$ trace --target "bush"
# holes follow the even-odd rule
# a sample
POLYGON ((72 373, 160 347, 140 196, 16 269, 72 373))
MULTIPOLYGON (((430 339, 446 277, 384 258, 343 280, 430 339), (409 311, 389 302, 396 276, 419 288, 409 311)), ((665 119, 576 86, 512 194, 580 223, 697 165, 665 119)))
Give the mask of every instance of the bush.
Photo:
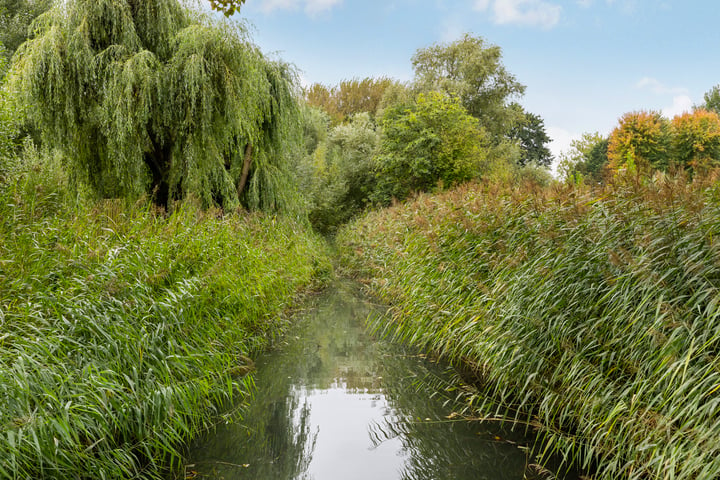
MULTIPOLYGON (((377 148, 379 135, 368 113, 354 115, 349 123, 335 126, 325 134, 318 133, 318 128, 306 128, 308 152, 300 162, 299 171, 302 189, 309 204, 309 217, 313 226, 322 233, 334 233, 338 226, 355 217, 367 206, 376 182, 374 168, 373 157, 377 148)), ((318 126, 317 111, 309 119, 318 126)))

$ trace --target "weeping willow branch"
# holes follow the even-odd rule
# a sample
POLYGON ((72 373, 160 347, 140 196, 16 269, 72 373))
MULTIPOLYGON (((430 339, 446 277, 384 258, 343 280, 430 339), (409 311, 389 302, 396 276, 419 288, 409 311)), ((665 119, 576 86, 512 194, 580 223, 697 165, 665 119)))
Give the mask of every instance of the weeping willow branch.
POLYGON ((273 210, 293 209, 295 194, 287 160, 298 134, 297 80, 293 69, 283 62, 266 59, 239 25, 191 11, 175 0, 72 0, 60 3, 33 23, 34 37, 20 47, 9 79, 30 107, 30 113, 48 145, 62 151, 75 178, 90 185, 100 198, 153 194, 156 203, 166 206, 191 194, 208 206, 215 205, 231 210, 239 206, 273 210))

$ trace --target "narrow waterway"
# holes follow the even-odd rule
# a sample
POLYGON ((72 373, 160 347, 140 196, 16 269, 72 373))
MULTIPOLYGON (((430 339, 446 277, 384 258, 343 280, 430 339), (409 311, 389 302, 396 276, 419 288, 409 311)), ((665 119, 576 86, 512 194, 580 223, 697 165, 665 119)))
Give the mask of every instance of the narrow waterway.
POLYGON ((444 393, 450 372, 419 355, 410 354, 397 347, 370 337, 365 331, 364 322, 370 315, 381 314, 382 310, 363 296, 356 283, 341 282, 316 299, 281 345, 258 360, 255 381, 257 389, 242 422, 223 426, 195 443, 190 451, 185 474, 189 478, 284 480, 504 480, 522 480, 530 471, 525 438, 490 425, 452 419, 453 404, 444 393))

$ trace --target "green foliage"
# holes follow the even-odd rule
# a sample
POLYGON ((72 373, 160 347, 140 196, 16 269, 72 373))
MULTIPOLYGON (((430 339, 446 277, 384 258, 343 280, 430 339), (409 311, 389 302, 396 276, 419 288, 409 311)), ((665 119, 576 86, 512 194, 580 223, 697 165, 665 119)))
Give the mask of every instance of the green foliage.
POLYGON ((415 104, 407 106, 397 106, 386 109, 382 121, 382 135, 379 153, 376 159, 378 174, 378 188, 371 198, 375 202, 388 205, 393 197, 399 200, 407 198, 412 192, 432 191, 440 184, 447 187, 478 177, 482 170, 488 144, 487 135, 476 119, 468 114, 458 98, 435 92, 418 95, 415 104))
MULTIPOLYGON (((10 104, 3 76, 0 79, 0 162, 8 156, 13 138, 16 132, 14 117, 10 104)), ((6 60, 0 55, 0 75, 4 72, 6 64, 6 60)))
POLYGON ((238 376, 248 372, 248 356, 255 353, 286 326, 282 314, 299 290, 307 288, 329 270, 323 242, 287 218, 259 215, 221 217, 218 211, 202 211, 187 203, 168 216, 154 214, 152 208, 127 207, 117 200, 107 201, 90 208, 72 206, 63 192, 62 169, 51 170, 29 161, 26 170, 9 189, 0 192, 0 456, 0 478, 86 479, 111 478, 161 479, 180 464, 185 443, 202 431, 235 418, 252 384, 251 378, 238 376), (220 416, 232 404, 238 408, 220 416))
POLYGON ((6 75, 8 70, 7 49, 1 42, 0 44, 0 85, 4 85, 6 79, 6 75))
POLYGON ((704 94, 704 103, 699 108, 714 112, 720 115, 720 85, 716 85, 709 91, 704 94))
POLYGON ((0 54, 9 60, 20 45, 28 38, 33 20, 46 11, 52 6, 52 0, 0 0, 0 43, 5 44, 5 50, 0 54))
POLYGON ((386 109, 395 106, 406 105, 412 103, 416 94, 410 85, 398 82, 390 85, 384 91, 376 112, 376 118, 381 119, 386 109))
POLYGON ((572 183, 583 182, 594 185, 604 182, 608 164, 608 149, 609 139, 596 132, 594 133, 584 133, 580 139, 571 141, 571 148, 569 152, 564 152, 560 160, 559 170, 563 177, 572 183))
POLYGON ((518 141, 521 149, 521 156, 518 163, 522 166, 532 164, 548 167, 551 165, 554 159, 550 151, 546 145, 551 140, 545 130, 544 120, 540 116, 524 111, 519 105, 514 104, 510 107, 517 109, 522 115, 521 119, 516 124, 512 126, 509 133, 509 137, 514 140, 518 141))
POLYGON ((301 180, 301 190, 309 203, 309 217, 312 225, 322 233, 333 233, 338 226, 354 217, 367 206, 376 183, 373 159, 379 143, 379 134, 375 125, 368 113, 356 114, 347 124, 337 125, 328 131, 327 126, 330 121, 327 114, 309 106, 306 124, 306 137, 307 153, 299 163, 299 176, 301 180))
MULTIPOLYGON (((0 189, 7 182, 15 163, 15 156, 23 115, 22 110, 13 97, 7 87, 4 76, 0 78, 0 189)), ((0 74, 4 75, 6 63, 5 58, 0 55, 0 74)))
POLYGON ((75 184, 89 183, 99 197, 137 197, 149 192, 160 206, 193 194, 206 206, 217 205, 230 210, 241 204, 267 210, 285 210, 293 206, 293 191, 287 160, 298 119, 293 70, 281 62, 266 60, 236 24, 203 17, 184 9, 177 0, 74 0, 58 6, 38 19, 35 25, 36 36, 19 49, 14 68, 13 83, 30 107, 31 118, 38 124, 46 144, 64 153, 75 184))
POLYGON ((211 8, 214 10, 221 12, 226 16, 232 16, 234 13, 239 12, 240 8, 245 2, 245 0, 210 0, 211 8))
POLYGON ((548 190, 503 187, 498 185, 466 186, 441 195, 419 197, 416 201, 370 214, 339 232, 337 240, 346 264, 365 278, 373 290, 394 306, 392 318, 379 319, 374 326, 400 340, 432 350, 460 365, 475 378, 474 385, 464 387, 469 414, 521 423, 544 434, 543 454, 558 453, 566 462, 589 469, 597 479, 666 478, 685 480, 720 477, 720 358, 720 296, 720 252, 717 241, 720 230, 720 191, 716 184, 685 184, 683 176, 643 186, 623 176, 600 192, 570 186, 548 190))
POLYGON ((720 118, 717 113, 702 109, 696 109, 677 116, 670 122, 657 112, 631 112, 623 116, 609 138, 607 153, 610 168, 614 170, 631 169, 639 174, 651 174, 656 170, 665 171, 672 169, 683 169, 694 175, 700 173, 703 177, 720 166, 720 118))
POLYGON ((522 118, 515 109, 510 108, 509 102, 512 98, 523 94, 525 89, 505 68, 501 61, 501 50, 498 46, 487 44, 484 39, 467 34, 455 42, 444 44, 437 44, 418 50, 412 58, 416 76, 415 85, 421 92, 439 91, 458 96, 462 104, 471 115, 479 119, 480 123, 496 141, 500 141, 512 125, 522 118))
POLYGON ((629 112, 621 117, 618 125, 609 136, 608 153, 609 166, 614 170, 619 170, 626 167, 628 162, 632 162, 642 173, 658 170, 666 171, 670 165, 671 134, 670 123, 659 112, 651 111, 629 112))
POLYGON ((705 110, 696 110, 692 112, 676 116, 672 121, 673 147, 674 160, 677 165, 687 168, 694 173, 702 174, 720 166, 720 118, 717 113, 705 110))

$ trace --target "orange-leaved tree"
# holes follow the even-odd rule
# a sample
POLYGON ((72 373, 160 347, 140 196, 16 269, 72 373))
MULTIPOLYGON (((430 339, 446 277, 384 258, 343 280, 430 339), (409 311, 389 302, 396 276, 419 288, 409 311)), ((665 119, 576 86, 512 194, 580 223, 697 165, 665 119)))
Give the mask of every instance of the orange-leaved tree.
POLYGON ((313 84, 306 90, 305 95, 307 102, 311 105, 322 109, 329 115, 335 124, 344 123, 351 116, 358 113, 367 112, 372 115, 376 115, 386 90, 398 82, 386 77, 378 78, 372 78, 345 80, 341 82, 336 86, 329 87, 318 83, 313 84))
POLYGON ((685 167, 695 174, 706 172, 710 169, 720 166, 720 117, 717 113, 702 109, 698 109, 691 113, 689 112, 676 116, 672 121, 673 145, 674 160, 681 166, 685 167))
POLYGON ((618 170, 626 168, 641 171, 649 171, 655 169, 666 170, 670 162, 671 134, 670 122, 657 111, 637 111, 627 113, 620 118, 619 124, 613 131, 610 136, 608 148, 608 157, 610 168, 614 170, 618 170))

